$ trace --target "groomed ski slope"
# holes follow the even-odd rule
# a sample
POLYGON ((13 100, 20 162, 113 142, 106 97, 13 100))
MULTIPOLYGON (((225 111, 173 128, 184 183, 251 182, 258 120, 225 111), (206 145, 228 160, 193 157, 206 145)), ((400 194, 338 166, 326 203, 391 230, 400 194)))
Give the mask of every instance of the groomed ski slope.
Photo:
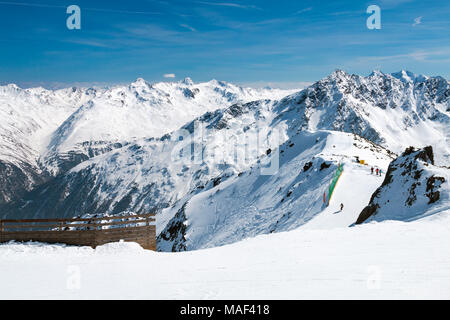
POLYGON ((299 229, 291 232, 261 236, 224 247, 183 253, 158 253, 145 251, 135 244, 118 243, 106 245, 95 249, 36 244, 0 244, 0 299, 166 299, 450 299, 450 255, 448 250, 442 250, 442 244, 450 243, 450 216, 448 211, 434 217, 409 223, 395 222, 372 223, 351 228, 336 228, 324 231, 299 229))
POLYGON ((362 144, 359 148, 355 148, 352 141, 342 139, 342 135, 333 134, 328 137, 326 146, 323 153, 333 160, 342 163, 344 169, 334 191, 328 206, 305 225, 301 228, 318 229, 325 229, 347 227, 355 223, 362 210, 369 202, 372 195, 382 183, 390 161, 390 159, 380 153, 369 151, 367 147, 362 144), (355 162, 354 155, 358 155, 360 160, 364 160, 366 164, 364 165, 355 162), (382 175, 378 177, 375 173, 377 168, 382 170, 382 175), (344 204, 344 211, 340 211, 340 204, 344 204), (374 174, 371 174, 371 168, 374 168, 374 174))
MULTIPOLYGON (((337 184, 330 202, 330 205, 319 214, 315 218, 301 228, 316 229, 326 229, 343 227, 347 227, 354 224, 362 210, 369 202, 372 195, 375 191, 382 183, 385 175, 377 176, 370 171, 371 166, 360 165, 353 163, 344 163, 344 171, 337 184), (340 212, 340 203, 344 204, 344 210, 340 212)), ((386 170, 383 166, 384 173, 386 170)))

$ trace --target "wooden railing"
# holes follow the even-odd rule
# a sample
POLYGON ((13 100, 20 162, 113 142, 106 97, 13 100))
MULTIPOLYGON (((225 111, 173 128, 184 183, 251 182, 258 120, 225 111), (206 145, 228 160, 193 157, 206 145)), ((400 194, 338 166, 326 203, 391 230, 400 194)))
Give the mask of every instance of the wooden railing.
POLYGON ((154 214, 139 214, 141 215, 118 216, 94 218, 51 219, 0 220, 0 243, 12 241, 36 241, 50 243, 62 243, 71 245, 75 245, 96 247, 107 243, 121 241, 119 240, 137 242, 145 249, 152 250, 156 250, 156 230, 154 214))

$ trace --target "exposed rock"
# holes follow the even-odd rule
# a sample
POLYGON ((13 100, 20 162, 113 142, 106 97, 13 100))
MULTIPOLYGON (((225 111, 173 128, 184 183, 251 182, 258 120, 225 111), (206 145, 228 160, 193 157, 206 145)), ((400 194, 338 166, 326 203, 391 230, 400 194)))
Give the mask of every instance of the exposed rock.
POLYGON ((305 172, 307 172, 313 165, 313 163, 312 162, 308 162, 304 165, 303 170, 305 172))
POLYGON ((321 171, 330 167, 331 165, 330 163, 324 162, 323 162, 320 167, 320 171, 321 171))
POLYGON ((416 149, 413 147, 409 147, 395 160, 390 164, 384 181, 372 196, 368 206, 362 211, 357 220, 356 224, 360 224, 368 220, 374 220, 378 221, 394 219, 399 220, 409 221, 420 217, 426 215, 431 206, 438 204, 442 198, 443 191, 446 195, 446 200, 449 196, 448 185, 444 176, 448 177, 450 170, 447 168, 434 166, 434 156, 432 147, 426 147, 422 149, 416 149))

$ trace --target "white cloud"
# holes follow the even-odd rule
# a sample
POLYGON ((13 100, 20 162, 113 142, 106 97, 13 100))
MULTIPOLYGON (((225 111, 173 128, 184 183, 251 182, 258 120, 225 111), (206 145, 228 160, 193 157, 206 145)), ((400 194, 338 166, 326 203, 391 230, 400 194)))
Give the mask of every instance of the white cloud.
POLYGON ((193 32, 194 32, 198 31, 194 28, 186 24, 180 24, 180 26, 189 30, 193 32))
POLYGON ((413 0, 380 0, 381 7, 384 9, 389 9, 394 8, 401 5, 411 2, 415 1, 413 0))
POLYGON ((312 7, 307 7, 309 8, 305 8, 301 10, 297 11, 297 14, 301 14, 307 12, 312 11, 312 7))
POLYGON ((172 73, 173 74, 164 74, 164 78, 176 78, 176 75, 172 73))
POLYGON ((216 6, 229 7, 245 9, 253 9, 262 10, 258 7, 253 5, 244 5, 235 3, 223 2, 218 3, 216 2, 197 1, 195 2, 200 4, 207 5, 216 6))
POLYGON ((386 61, 403 61, 406 59, 411 59, 416 61, 427 62, 432 62, 437 60, 441 60, 443 58, 447 58, 450 53, 450 47, 445 47, 447 48, 442 48, 434 50, 418 50, 408 53, 386 56, 373 56, 361 57, 356 60, 351 60, 355 63, 366 64, 371 62, 386 61))
POLYGON ((416 26, 422 23, 422 18, 424 17, 420 16, 414 19, 414 23, 413 26, 416 26))

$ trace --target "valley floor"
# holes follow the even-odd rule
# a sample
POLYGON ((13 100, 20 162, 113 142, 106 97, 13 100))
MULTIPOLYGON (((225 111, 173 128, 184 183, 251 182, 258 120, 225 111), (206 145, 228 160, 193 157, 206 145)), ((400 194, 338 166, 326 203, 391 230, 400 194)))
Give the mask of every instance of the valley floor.
POLYGON ((432 217, 411 223, 393 222, 374 223, 350 228, 337 228, 326 230, 300 228, 291 232, 261 236, 224 247, 185 253, 159 253, 144 251, 137 244, 115 243, 93 249, 40 244, 17 244, 13 243, 0 245, 0 299, 28 298, 40 299, 296 299, 450 299, 450 253, 447 249, 450 239, 450 215, 448 211, 432 217))

